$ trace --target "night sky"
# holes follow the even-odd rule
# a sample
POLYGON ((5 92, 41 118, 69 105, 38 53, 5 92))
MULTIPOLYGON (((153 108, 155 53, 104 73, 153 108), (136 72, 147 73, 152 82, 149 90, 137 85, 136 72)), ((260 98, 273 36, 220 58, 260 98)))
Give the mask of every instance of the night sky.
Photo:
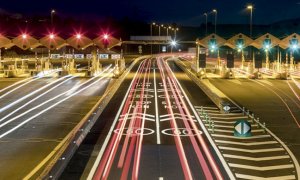
MULTIPOLYGON (((147 1, 143 0, 86 0, 82 1, 70 0, 27 0, 25 1, 13 0, 2 1, 0 7, 0 11, 10 13, 20 13, 25 15, 36 15, 34 14, 45 15, 50 14, 50 9, 55 9, 60 16, 71 16, 81 18, 85 18, 90 17, 97 18, 110 16, 120 18, 127 16, 137 18, 149 22, 155 21, 165 23, 172 23, 174 22, 183 25, 188 25, 197 26, 204 22, 204 17, 202 13, 209 12, 215 7, 218 11, 218 23, 236 24, 241 23, 245 24, 249 22, 249 12, 244 9, 250 1, 240 0, 156 0, 147 1)), ((254 4, 254 24, 269 24, 278 21, 287 19, 298 18, 300 17, 300 0, 252 0, 250 3, 254 4)), ((212 21, 213 17, 211 14, 208 21, 212 21)))

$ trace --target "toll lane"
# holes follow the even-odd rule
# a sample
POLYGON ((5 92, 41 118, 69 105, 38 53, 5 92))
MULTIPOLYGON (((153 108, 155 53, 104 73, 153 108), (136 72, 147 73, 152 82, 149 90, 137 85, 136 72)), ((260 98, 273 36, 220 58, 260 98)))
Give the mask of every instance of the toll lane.
POLYGON ((108 72, 105 76, 101 75, 93 79, 88 83, 89 79, 83 79, 75 77, 67 76, 60 78, 44 78, 29 82, 31 80, 26 80, 14 86, 8 87, 14 83, 8 82, 3 86, 0 96, 6 95, 1 99, 0 110, 1 108, 0 125, 0 155, 1 159, 0 166, 0 179, 22 179, 35 168, 76 125, 100 98, 105 91, 110 81, 108 72), (10 91, 11 93, 4 95, 10 91))

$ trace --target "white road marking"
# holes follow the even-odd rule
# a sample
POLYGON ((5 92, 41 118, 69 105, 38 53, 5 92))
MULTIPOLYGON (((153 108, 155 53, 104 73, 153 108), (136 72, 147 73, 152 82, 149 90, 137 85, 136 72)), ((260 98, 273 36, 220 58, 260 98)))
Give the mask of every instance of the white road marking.
MULTIPOLYGON (((175 116, 180 116, 180 117, 184 116, 185 117, 190 117, 186 115, 182 115, 179 113, 174 113, 173 115, 175 116)), ((159 116, 162 118, 163 117, 171 117, 172 115, 170 114, 165 114, 167 115, 163 115, 159 116)), ((195 116, 190 116, 193 118, 195 118, 195 116)))
POLYGON ((250 160, 253 161, 267 161, 271 160, 286 159, 291 158, 287 155, 277 156, 261 157, 251 157, 243 156, 235 155, 227 154, 223 154, 224 157, 236 159, 250 160))
POLYGON ((198 123, 202 129, 206 136, 212 147, 215 151, 219 159, 228 175, 229 178, 232 179, 236 179, 233 174, 227 163, 219 150, 211 137, 205 126, 198 115, 197 112, 192 104, 184 90, 181 85, 172 71, 171 72, 175 78, 174 78, 178 85, 179 85, 180 89, 189 105, 198 122, 198 123))
POLYGON ((232 167, 251 170, 261 171, 276 170, 281 169, 285 169, 294 168, 294 165, 292 164, 281 165, 271 166, 267 166, 263 167, 259 166, 254 166, 239 164, 229 163, 229 166, 232 167))
POLYGON ((197 109, 199 109, 203 108, 204 110, 207 109, 214 109, 218 110, 220 108, 215 107, 211 107, 199 106, 193 106, 197 109))
MULTIPOLYGON (((124 105, 130 91, 135 78, 136 78, 137 74, 138 74, 138 70, 137 70, 126 93, 126 95, 124 97, 120 107, 119 108, 119 109, 111 127, 107 136, 106 137, 104 142, 93 165, 87 178, 88 180, 92 180, 95 172, 99 164, 104 152, 106 148, 112 133, 113 133, 113 131, 120 115, 122 109, 124 105)), ((142 63, 141 62, 138 69, 139 69, 142 63)), ((129 70, 126 75, 130 72, 129 70)))
POLYGON ((296 179, 295 175, 279 176, 266 178, 262 177, 249 175, 241 174, 236 173, 235 175, 239 178, 243 179, 254 180, 252 179, 259 180, 284 180, 282 179, 287 180, 292 180, 296 179))
POLYGON ((155 69, 153 69, 154 77, 154 85, 155 101, 155 110, 156 126, 156 130, 157 140, 157 144, 161 144, 160 132, 160 128, 158 110, 157 94, 156 79, 156 73, 155 69))
POLYGON ((253 153, 258 153, 269 152, 284 151, 284 149, 282 148, 278 148, 262 149, 251 149, 237 148, 229 147, 219 146, 219 149, 225 150, 236 151, 242 152, 253 153))
POLYGON ((251 143, 247 142, 239 142, 229 141, 219 140, 215 140, 215 142, 220 143, 231 144, 236 145, 251 146, 261 145, 272 144, 278 144, 278 142, 276 141, 271 141, 255 142, 249 142, 251 143))
POLYGON ((246 138, 236 137, 232 135, 231 136, 227 135, 213 134, 212 135, 212 136, 217 137, 231 138, 234 139, 245 139, 245 140, 249 139, 253 139, 266 138, 270 138, 271 136, 267 134, 268 135, 260 135, 248 137, 246 138))
POLYGON ((125 117, 126 115, 131 116, 137 115, 144 116, 144 115, 152 118, 156 118, 155 117, 154 115, 139 113, 128 113, 130 114, 127 113, 123 115, 120 115, 120 117, 125 117))
MULTIPOLYGON (((214 128, 214 131, 217 132, 232 133, 234 133, 234 130, 227 130, 216 128, 214 128)), ((252 133, 256 133, 263 132, 265 131, 262 129, 254 129, 256 130, 251 130, 252 133)), ((210 131, 212 131, 211 127, 209 130, 210 131)))

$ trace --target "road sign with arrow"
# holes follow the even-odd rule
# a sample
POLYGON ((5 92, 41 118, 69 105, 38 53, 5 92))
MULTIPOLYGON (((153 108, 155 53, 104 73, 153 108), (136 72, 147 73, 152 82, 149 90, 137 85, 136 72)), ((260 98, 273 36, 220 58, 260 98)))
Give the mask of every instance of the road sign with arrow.
POLYGON ((250 137, 251 135, 251 124, 246 120, 238 120, 234 125, 234 136, 239 137, 250 137))

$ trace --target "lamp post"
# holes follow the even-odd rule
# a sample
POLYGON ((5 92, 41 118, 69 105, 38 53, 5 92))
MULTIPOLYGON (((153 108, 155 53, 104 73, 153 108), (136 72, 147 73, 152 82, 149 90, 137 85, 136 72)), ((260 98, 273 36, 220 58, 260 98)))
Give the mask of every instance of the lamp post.
POLYGON ((205 35, 207 35, 208 31, 208 14, 206 13, 204 13, 205 19, 205 24, 206 30, 205 33, 206 31, 205 35))
MULTIPOLYGON (((253 31, 252 33, 253 29, 253 5, 247 5, 247 9, 250 10, 250 24, 249 22, 250 29, 250 33, 249 33, 251 40, 252 38, 253 31)), ((252 50, 251 46, 249 51, 250 51, 249 55, 250 53, 250 59, 252 54, 252 53, 251 49, 252 50)), ((255 62, 254 61, 254 57, 253 60, 253 66, 255 62)))
POLYGON ((250 10, 250 38, 252 38, 252 31, 253 17, 253 5, 249 5, 248 4, 247 9, 250 10))
POLYGON ((212 11, 215 15, 215 35, 217 31, 217 17, 218 11, 215 9, 212 10, 212 11))
MULTIPOLYGON (((154 21, 153 23, 151 23, 150 27, 151 41, 152 41, 153 31, 153 26, 157 25, 156 24, 154 21)), ((152 49, 153 51, 152 47, 152 43, 151 44, 151 56, 152 54, 152 49)))
POLYGON ((179 31, 179 28, 174 28, 174 39, 176 39, 177 35, 176 37, 176 32, 179 31))
POLYGON ((172 40, 171 43, 171 55, 173 51, 173 47, 176 47, 177 43, 175 40, 172 40))
POLYGON ((51 11, 51 24, 53 27, 53 18, 56 11, 53 9, 51 11))

